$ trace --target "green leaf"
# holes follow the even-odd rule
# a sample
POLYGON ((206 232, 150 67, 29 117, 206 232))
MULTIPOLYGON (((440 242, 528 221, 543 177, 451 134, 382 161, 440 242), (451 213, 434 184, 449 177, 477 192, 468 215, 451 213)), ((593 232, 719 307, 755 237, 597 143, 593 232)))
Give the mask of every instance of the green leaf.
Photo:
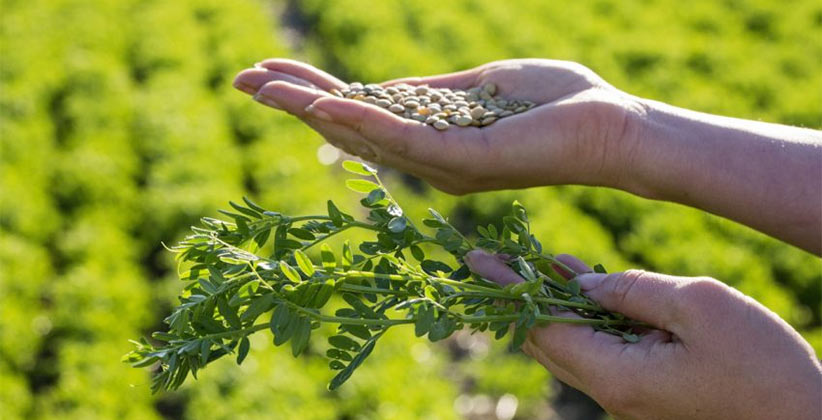
POLYGON ((301 318, 299 315, 289 310, 286 317, 285 315, 282 319, 282 324, 278 325, 277 334, 275 334, 273 343, 278 347, 288 341, 293 335, 296 330, 301 318))
POLYGON ((321 284, 319 289, 314 297, 313 301, 311 303, 310 307, 317 308, 321 308, 328 302, 334 291, 334 280, 329 279, 325 281, 325 283, 321 284))
POLYGON ((266 210, 252 201, 248 197, 244 196, 242 199, 249 207, 250 208, 260 213, 264 213, 266 210))
POLYGON ((198 279, 198 281, 202 289, 210 295, 212 295, 217 292, 218 289, 210 282, 203 278, 198 279))
POLYGON ((528 329, 525 325, 518 325, 515 329, 514 334, 512 340, 511 346, 513 350, 519 350, 527 337, 527 333, 528 329))
POLYGON ((242 285, 239 289, 237 294, 243 297, 248 296, 257 292, 260 282, 257 278, 242 285))
POLYGON ((526 228, 522 221, 514 217, 510 216, 503 217, 503 222, 504 226, 508 228, 512 232, 518 234, 518 235, 525 232, 526 228))
POLYGON ((311 232, 305 229, 299 228, 292 228, 288 230, 290 234, 300 239, 307 240, 311 241, 316 239, 316 236, 311 232))
POLYGON ((350 245, 350 241, 346 240, 343 245, 342 258, 342 264, 343 268, 348 269, 354 262, 353 254, 350 245))
POLYGON ((247 336, 244 336, 241 340, 239 346, 236 361, 237 365, 241 364, 246 357, 249 351, 250 347, 250 342, 247 336))
POLYGON ((296 357, 304 350, 308 343, 311 331, 311 321, 306 317, 301 317, 297 323, 291 342, 293 356, 296 357))
POLYGON ((354 325, 348 324, 344 326, 344 330, 354 336, 366 340, 372 336, 368 328, 362 325, 354 325))
POLYGON ((344 350, 351 351, 356 351, 360 350, 361 346, 357 342, 346 336, 340 335, 336 335, 328 338, 328 341, 331 346, 344 350))
POLYGON ((368 207, 373 206, 385 199, 386 194, 383 190, 378 188, 373 190, 369 192, 368 196, 364 200, 364 204, 368 207))
POLYGON ((253 239, 259 248, 263 247, 267 241, 270 235, 271 231, 271 229, 265 229, 256 234, 253 239))
POLYGON ((425 260, 421 262, 421 267, 427 274, 435 275, 437 271, 441 271, 447 273, 448 273, 454 270, 451 267, 444 263, 439 261, 433 260, 425 260))
POLYGON ((593 268, 594 272, 597 273, 607 273, 607 271, 603 265, 601 264, 596 264, 593 268))
POLYGON ((622 334, 622 338, 627 342, 632 343, 636 343, 640 341, 640 337, 638 335, 625 332, 625 333, 622 334))
POLYGON ((311 277, 315 272, 314 268, 313 263, 309 258, 302 250, 297 250, 294 252, 294 256, 298 265, 300 269, 307 277, 311 277))
POLYGON ((423 250, 418 246, 413 244, 410 248, 412 256, 418 261, 421 262, 425 259, 425 254, 423 250))
POLYGON ((480 236, 487 238, 490 238, 490 234, 488 230, 484 226, 478 225, 476 228, 477 232, 481 235, 480 236))
POLYGON ((415 334, 418 338, 429 332, 434 321, 434 308, 427 305, 421 305, 419 309, 417 314, 417 318, 415 324, 415 334))
POLYGON ((363 303, 358 296, 350 293, 343 293, 342 295, 343 299, 357 311, 363 318, 374 319, 379 318, 374 310, 363 303))
POLYGON ((441 313, 439 319, 431 325, 428 337, 430 341, 435 342, 448 337, 456 330, 456 322, 450 318, 445 313, 441 313))
POLYGON ((435 210, 433 208, 429 208, 428 210, 429 212, 435 219, 437 221, 444 225, 448 224, 444 217, 441 215, 435 210))
POLYGON ((255 219, 262 219, 262 213, 252 209, 247 208, 231 201, 229 201, 229 205, 238 211, 243 214, 251 217, 255 219))
POLYGON ((568 291, 573 295, 579 295, 581 290, 581 288, 579 282, 575 279, 568 281, 567 285, 566 286, 568 291))
POLYGON ((512 205, 512 215, 524 223, 528 223, 527 211, 522 204, 515 200, 512 205))
POLYGON ((255 319, 261 314, 271 308, 273 304, 273 299, 271 295, 265 295, 254 299, 248 307, 243 313, 240 317, 242 321, 247 321, 255 319))
POLYGON ((372 351, 379 336, 378 334, 368 341, 359 353, 354 358, 339 374, 335 376, 329 384, 329 390, 334 390, 344 383, 351 375, 356 368, 360 366, 363 361, 369 356, 372 351))
POLYGON ((354 174, 369 176, 372 176, 377 173, 376 169, 372 168, 366 164, 356 161, 351 160, 347 160, 342 163, 342 165, 345 170, 354 174))
POLYGON ((336 266, 336 259, 332 249, 326 242, 321 245, 321 258, 323 267, 327 270, 333 270, 336 266))
POLYGON ((230 307, 224 296, 219 296, 217 299, 217 307, 220 313, 223 317, 233 329, 241 329, 242 327, 240 319, 238 316, 236 311, 230 307))
POLYGON ((333 359, 337 359, 345 361, 351 361, 352 357, 349 352, 344 351, 334 348, 326 350, 326 356, 333 359))
POLYGON ((208 363, 211 353, 211 343, 208 339, 204 339, 201 341, 200 352, 200 361, 201 365, 205 365, 208 363))
POLYGON ((537 278, 535 274, 528 263, 520 256, 517 259, 520 274, 527 280, 531 282, 537 281, 537 278))
POLYGON ((437 301, 439 296, 439 293, 434 286, 430 285, 426 285, 424 289, 424 293, 425 297, 432 301, 437 301))
POLYGON ((327 208, 329 217, 334 225, 339 228, 343 226, 343 217, 341 212, 331 200, 327 200, 327 208))
POLYGON ((388 222, 387 226, 388 230, 394 233, 398 233, 404 231, 407 225, 407 219, 404 217, 394 217, 388 222))
POLYGON ((367 180, 359 179, 348 179, 345 183, 348 188, 353 191, 361 193, 368 193, 376 189, 381 188, 375 183, 367 180))
POLYGON ((287 278, 293 282, 297 283, 301 283, 303 281, 298 272, 288 264, 284 261, 279 261, 279 267, 281 271, 287 278))
POLYGON ((299 249, 303 247, 302 243, 298 241, 290 239, 280 239, 276 241, 278 248, 283 249, 299 249))
POLYGON ((446 226, 445 225, 438 221, 434 219, 423 219, 422 221, 425 226, 433 228, 440 228, 444 226, 446 226))

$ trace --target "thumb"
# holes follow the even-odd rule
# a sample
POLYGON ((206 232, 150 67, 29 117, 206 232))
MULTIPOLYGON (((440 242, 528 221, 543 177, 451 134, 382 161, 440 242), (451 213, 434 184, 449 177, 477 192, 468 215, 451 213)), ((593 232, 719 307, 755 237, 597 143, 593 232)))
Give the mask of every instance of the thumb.
POLYGON ((576 278, 585 294, 597 302, 605 309, 621 313, 628 317, 648 323, 655 327, 680 335, 684 326, 699 312, 706 300, 698 297, 710 295, 722 295, 723 284, 711 279, 680 277, 638 270, 629 270, 623 272, 607 274, 599 273, 587 273, 579 275, 576 278))

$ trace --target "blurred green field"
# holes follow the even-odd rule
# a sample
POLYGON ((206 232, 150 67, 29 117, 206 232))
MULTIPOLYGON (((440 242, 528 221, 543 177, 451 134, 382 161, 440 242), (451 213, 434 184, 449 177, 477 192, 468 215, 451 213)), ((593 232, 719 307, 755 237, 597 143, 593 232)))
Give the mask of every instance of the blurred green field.
MULTIPOLYGON (((358 200, 340 187, 344 176, 335 164, 325 165, 316 157, 323 140, 291 117, 272 113, 230 88, 233 73, 267 56, 304 59, 349 80, 372 81, 457 70, 508 57, 548 57, 582 62, 624 91, 685 107, 733 116, 822 128, 822 4, 808 0, 783 4, 761 0, 694 1, 686 5, 671 0, 566 2, 466 0, 442 1, 315 0, 291 1, 145 0, 1 0, 0 5, 0 419, 199 419, 210 418, 355 419, 495 419, 498 401, 516 401, 518 419, 552 419, 550 375, 538 365, 483 336, 461 336, 434 346, 401 329, 388 335, 354 378, 335 394, 324 389, 331 375, 320 352, 296 360, 261 334, 252 341, 252 353, 240 368, 225 358, 174 393, 149 395, 148 372, 123 365, 119 357, 132 348, 127 340, 160 328, 180 289, 173 258, 160 244, 178 241, 198 219, 247 194, 267 207, 289 212, 320 211, 328 198, 353 211, 358 200)), ((636 267, 682 275, 713 275, 759 300, 794 325, 822 355, 822 263, 820 259, 731 222, 676 205, 644 201, 624 193, 596 188, 560 187, 449 197, 390 172, 387 181, 412 217, 420 217, 429 205, 452 217, 465 233, 475 224, 496 221, 516 198, 530 209, 536 234, 550 251, 571 253, 614 270, 636 267)), ((322 350, 324 341, 318 333, 311 346, 322 350)))

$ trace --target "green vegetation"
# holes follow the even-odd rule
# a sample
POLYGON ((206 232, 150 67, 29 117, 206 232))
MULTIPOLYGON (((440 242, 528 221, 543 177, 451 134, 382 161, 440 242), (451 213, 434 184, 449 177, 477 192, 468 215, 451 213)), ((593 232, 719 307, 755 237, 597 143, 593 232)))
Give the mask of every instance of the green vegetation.
MULTIPOLYGON (((178 389, 189 376, 224 356, 235 353, 238 366, 249 355, 251 334, 270 328, 276 347, 290 342, 294 357, 306 351, 313 330, 325 323, 337 325, 336 335, 328 337, 329 368, 341 371, 329 382, 329 391, 341 386, 373 351, 380 338, 394 326, 413 324, 416 336, 426 336, 432 342, 442 340, 467 327, 472 333, 493 331, 495 340, 503 338, 514 324, 511 350, 520 350, 530 328, 552 322, 586 325, 636 343, 640 339, 631 329, 644 325, 607 311, 581 293, 579 282, 565 277, 555 267, 575 276, 574 270, 544 251, 541 244, 531 232, 527 210, 515 200, 510 215, 502 218, 501 229, 492 224, 475 228, 480 237, 473 244, 433 208, 422 222, 435 236, 426 235, 407 217, 381 181, 374 167, 349 159, 342 164, 346 171, 372 179, 353 178, 346 181, 347 188, 366 195, 360 203, 369 212, 365 220, 358 220, 327 201, 327 215, 287 215, 265 209, 245 197, 242 204, 230 202, 232 211, 219 211, 231 220, 204 218, 181 243, 172 248, 185 269, 180 272, 180 280, 187 282, 179 299, 181 303, 164 321, 168 329, 154 332, 150 338, 163 344, 155 346, 145 339, 133 342, 138 347, 122 359, 138 369, 159 365, 160 370, 152 378, 152 391, 178 389), (523 282, 501 286, 472 274, 465 262, 467 252, 479 248, 509 257, 508 265, 522 277, 523 282), (328 244, 354 228, 372 232, 371 240, 355 244, 345 241, 339 254, 328 244), (458 267, 434 258, 437 252, 453 255, 458 267), (572 319, 550 314, 557 309, 572 311, 581 317, 572 319), (319 264, 307 254, 320 246, 319 264), (346 305, 334 305, 333 298, 341 298, 346 305), (254 322, 268 317, 269 322, 254 322), (337 306, 332 316, 330 306, 337 306)), ((596 272, 605 273, 601 265, 594 266, 596 272)))
MULTIPOLYGON (((317 214, 329 198, 348 210, 359 204, 339 186, 343 177, 336 165, 324 166, 315 158, 321 139, 293 118, 270 112, 229 87, 234 72, 268 56, 304 58, 348 80, 377 81, 391 78, 456 70, 498 59, 531 56, 576 60, 589 66, 614 85, 635 94, 707 112, 822 128, 822 73, 822 6, 807 0, 785 5, 759 0, 698 1, 685 8, 673 1, 505 2, 485 0, 366 2, 350 0, 292 2, 291 22, 307 30, 300 41, 289 47, 279 16, 285 5, 279 1, 4 0, 0 6, 0 404, 0 417, 46 419, 253 418, 280 412, 283 418, 457 418, 470 412, 462 402, 486 395, 493 403, 505 394, 517 396, 520 418, 535 418, 550 393, 544 369, 478 335, 458 335, 444 344, 426 345, 405 328, 388 331, 369 360, 346 385, 333 393, 324 390, 328 359, 318 353, 294 360, 289 349, 273 348, 263 335, 251 337, 249 354, 240 368, 226 357, 176 392, 151 396, 149 374, 120 363, 120 356, 133 348, 126 340, 162 328, 161 322, 179 302, 176 264, 160 243, 177 243, 202 215, 215 216, 226 200, 248 195, 261 205, 291 214, 317 214)), ((710 275, 751 294, 792 323, 822 352, 822 264, 819 259, 728 221, 671 204, 647 202, 620 192, 589 188, 565 187, 501 192, 454 198, 411 183, 392 192, 413 221, 422 218, 427 207, 437 208, 467 235, 475 225, 499 221, 516 198, 530 209, 531 229, 551 251, 567 252, 617 271, 634 266, 681 275, 710 275)), ((334 328, 317 329, 307 347, 320 349, 334 328)), ((389 172, 387 183, 400 186, 405 178, 389 172)), ((354 232, 352 242, 366 239, 354 232)))

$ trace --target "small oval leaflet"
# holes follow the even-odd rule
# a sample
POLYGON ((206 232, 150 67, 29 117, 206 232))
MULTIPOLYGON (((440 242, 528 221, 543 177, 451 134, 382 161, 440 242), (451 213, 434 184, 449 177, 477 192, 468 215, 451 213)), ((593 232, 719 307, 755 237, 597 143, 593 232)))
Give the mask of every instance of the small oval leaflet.
POLYGON ((381 188, 373 182, 367 180, 361 179, 349 179, 345 182, 347 187, 353 191, 361 193, 369 193, 375 189, 381 188))
POLYGON ((343 168, 349 172, 360 175, 371 176, 377 173, 376 169, 375 169, 364 163, 356 161, 351 160, 347 160, 342 163, 343 168))

